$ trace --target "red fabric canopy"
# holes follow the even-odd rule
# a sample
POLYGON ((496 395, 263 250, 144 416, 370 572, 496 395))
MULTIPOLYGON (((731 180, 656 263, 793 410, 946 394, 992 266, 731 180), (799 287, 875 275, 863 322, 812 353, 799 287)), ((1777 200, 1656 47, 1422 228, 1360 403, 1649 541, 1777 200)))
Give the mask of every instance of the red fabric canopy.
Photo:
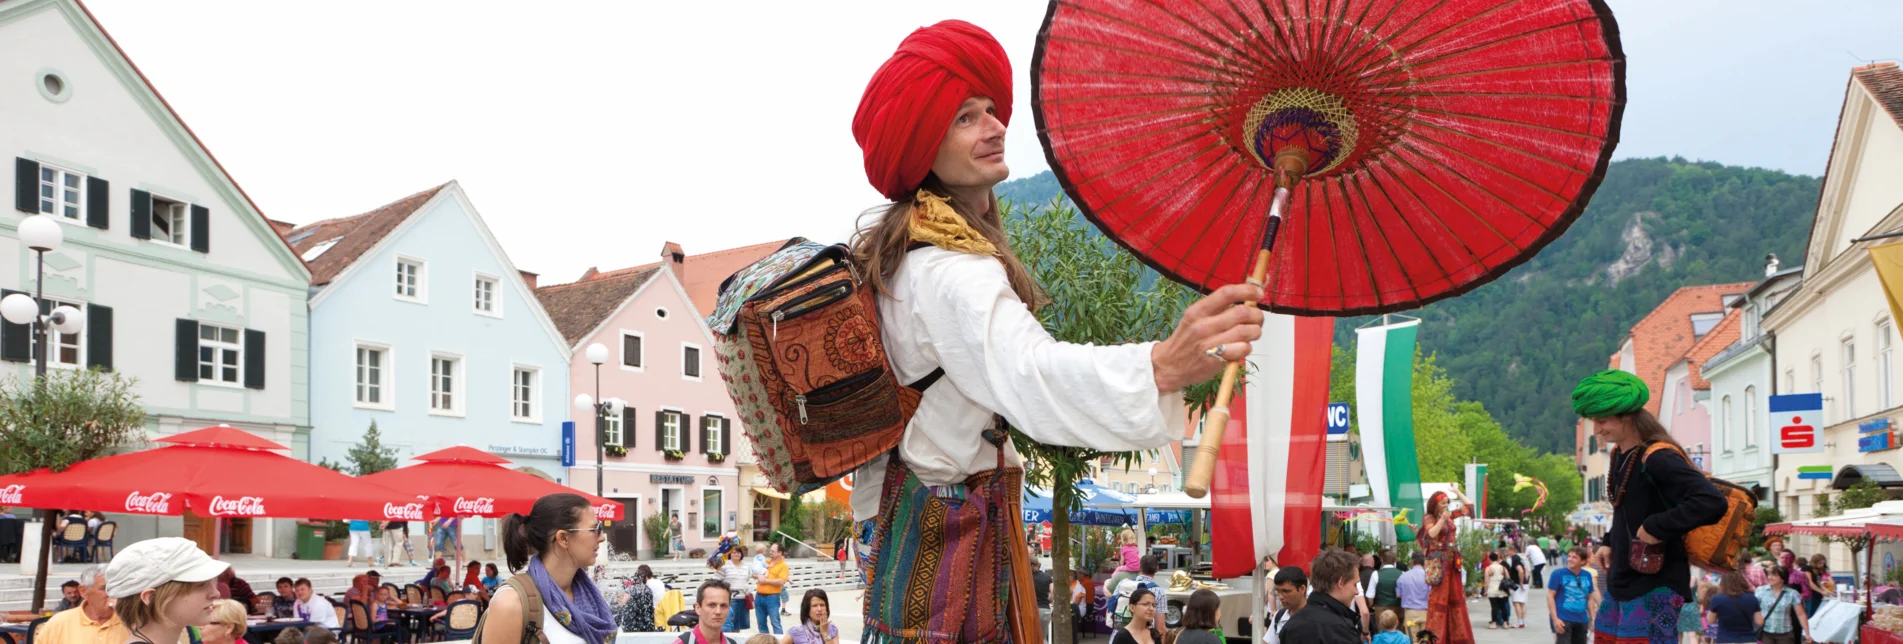
POLYGON ((1875 539, 1889 541, 1903 541, 1903 524, 1891 523, 1868 523, 1865 527, 1875 539))
MULTIPOLYGON (((1869 524, 1865 526, 1824 526, 1796 525, 1789 523, 1766 524, 1764 531, 1766 536, 1785 535, 1801 535, 1843 537, 1855 537, 1874 532, 1874 528, 1880 524, 1869 524)), ((1903 526, 1895 526, 1902 529, 1903 526)))
POLYGON ((509 461, 469 447, 455 447, 415 457, 423 463, 365 476, 361 480, 404 491, 429 499, 425 513, 432 517, 440 516, 497 518, 513 513, 528 515, 537 499, 550 494, 571 493, 580 495, 589 500, 600 520, 621 520, 625 515, 620 503, 599 497, 526 473, 504 467, 509 461))
POLYGON ((42 470, 0 477, 0 505, 158 515, 179 515, 188 510, 197 515, 211 517, 290 517, 324 519, 360 519, 423 520, 423 506, 413 496, 267 450, 287 448, 234 428, 218 426, 158 439, 174 446, 98 458, 79 463, 61 472, 42 470))

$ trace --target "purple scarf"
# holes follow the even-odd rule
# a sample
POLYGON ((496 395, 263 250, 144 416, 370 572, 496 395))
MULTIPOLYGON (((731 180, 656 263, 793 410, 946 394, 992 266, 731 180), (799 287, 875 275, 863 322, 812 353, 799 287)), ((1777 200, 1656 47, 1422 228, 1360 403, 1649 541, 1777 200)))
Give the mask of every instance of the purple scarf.
POLYGON ((530 557, 528 573, 534 581, 545 608, 554 619, 569 631, 591 644, 602 644, 611 640, 618 631, 611 612, 601 593, 586 572, 578 569, 571 583, 574 596, 572 601, 554 581, 538 557, 530 557))

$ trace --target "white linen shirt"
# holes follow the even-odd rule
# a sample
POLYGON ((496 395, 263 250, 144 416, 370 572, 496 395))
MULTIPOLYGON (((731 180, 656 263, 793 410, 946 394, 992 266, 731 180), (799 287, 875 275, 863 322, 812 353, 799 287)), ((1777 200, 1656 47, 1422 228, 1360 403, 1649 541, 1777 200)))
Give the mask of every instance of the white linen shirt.
MULTIPOLYGON (((1156 449, 1183 437, 1187 410, 1180 391, 1158 393, 1151 358, 1152 343, 1100 346, 1056 342, 1011 289, 1002 264, 994 258, 927 247, 910 252, 887 284, 889 295, 877 299, 885 349, 900 384, 913 383, 942 367, 946 374, 926 391, 898 446, 899 455, 925 485, 951 485, 996 466, 996 454, 980 435, 997 413, 1037 442, 1118 451, 1156 449)), ((855 519, 866 520, 877 514, 888 459, 876 458, 856 471, 852 499, 855 519)), ((1007 451, 1007 464, 1021 463, 1014 451, 1007 451)))

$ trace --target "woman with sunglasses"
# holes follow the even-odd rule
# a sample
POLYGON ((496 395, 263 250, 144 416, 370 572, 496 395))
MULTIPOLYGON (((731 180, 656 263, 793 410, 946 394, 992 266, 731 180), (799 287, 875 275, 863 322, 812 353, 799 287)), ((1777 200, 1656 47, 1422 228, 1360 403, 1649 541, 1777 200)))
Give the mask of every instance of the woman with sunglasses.
POLYGON ((1149 588, 1140 587, 1132 592, 1129 599, 1130 622, 1122 629, 1114 632, 1109 644, 1162 644, 1163 640, 1161 633, 1154 627, 1158 598, 1149 588))
POLYGON ((605 644, 618 630, 607 602, 585 570, 595 563, 597 550, 604 536, 602 526, 590 504, 580 495, 560 493, 539 498, 527 517, 513 513, 503 519, 500 527, 508 569, 522 572, 511 577, 495 592, 483 621, 481 639, 488 642, 503 643, 521 642, 526 620, 522 595, 531 586, 542 601, 541 634, 547 644, 605 644))

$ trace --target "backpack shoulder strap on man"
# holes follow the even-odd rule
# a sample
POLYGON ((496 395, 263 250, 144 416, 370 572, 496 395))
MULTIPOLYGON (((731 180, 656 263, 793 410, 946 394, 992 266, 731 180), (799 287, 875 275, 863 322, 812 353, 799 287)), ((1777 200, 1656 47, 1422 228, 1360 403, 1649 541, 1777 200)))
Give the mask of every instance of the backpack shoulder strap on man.
MULTIPOLYGON (((513 588, 520 599, 522 618, 522 624, 520 644, 547 644, 546 636, 542 631, 543 603, 532 577, 525 572, 511 577, 504 582, 503 587, 513 588)), ((472 644, 482 644, 482 635, 489 613, 485 612, 478 623, 472 644)))

